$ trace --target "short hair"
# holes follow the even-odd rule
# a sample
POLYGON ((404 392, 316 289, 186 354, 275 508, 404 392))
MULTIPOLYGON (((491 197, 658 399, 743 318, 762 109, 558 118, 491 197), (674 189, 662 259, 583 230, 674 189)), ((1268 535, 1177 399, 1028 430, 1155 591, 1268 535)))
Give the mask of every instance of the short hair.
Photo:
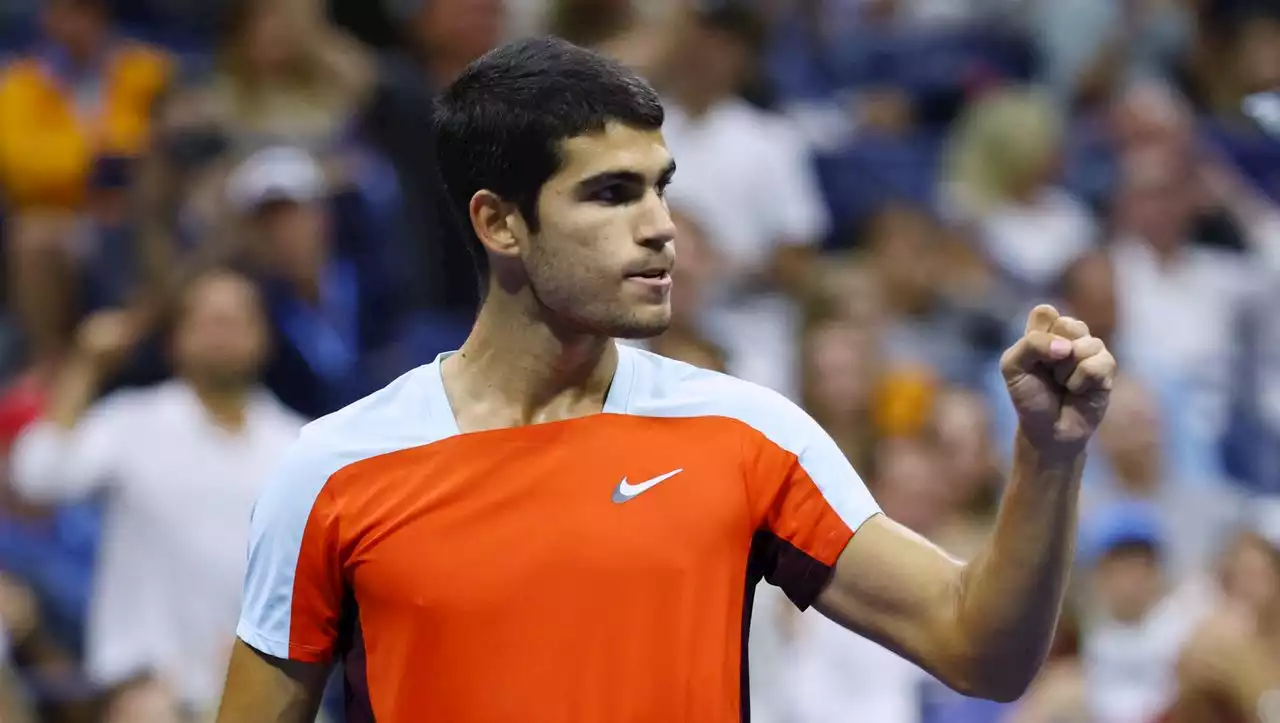
POLYGON ((603 131, 610 121, 645 130, 660 130, 665 116, 659 97, 648 84, 620 63, 560 39, 546 37, 520 40, 496 48, 475 61, 437 98, 435 110, 435 148, 439 173, 468 238, 472 238, 468 207, 473 194, 485 188, 516 204, 533 230, 538 228, 536 205, 542 187, 561 167, 560 143, 573 137, 603 131))

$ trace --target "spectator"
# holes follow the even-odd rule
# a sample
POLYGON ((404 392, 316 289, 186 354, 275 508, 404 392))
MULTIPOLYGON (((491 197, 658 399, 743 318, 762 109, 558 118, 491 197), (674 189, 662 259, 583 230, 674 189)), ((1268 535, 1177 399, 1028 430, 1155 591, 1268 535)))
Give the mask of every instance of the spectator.
POLYGON ((1172 458, 1164 449, 1167 440, 1172 440, 1155 398, 1133 378, 1123 378, 1116 383, 1108 415, 1098 433, 1099 445, 1114 475, 1111 484, 1092 485, 1083 495, 1082 512, 1086 520, 1095 509, 1106 509, 1121 502, 1141 501, 1150 506, 1163 525, 1180 532, 1162 542, 1162 567, 1172 580, 1180 580, 1206 567, 1244 516, 1243 500, 1228 487, 1185 478, 1185 471, 1170 463, 1172 458))
POLYGON ((958 221, 973 225, 981 249, 1021 298, 1042 297, 1068 264, 1095 244, 1097 229, 1082 203, 1057 185, 1064 123, 1049 100, 1041 93, 1028 89, 999 90, 973 104, 957 123, 947 154, 942 201, 958 221))
POLYGON ((874 443, 874 429, 871 419, 872 398, 881 363, 874 331, 867 325, 846 317, 834 308, 837 302, 833 300, 813 300, 808 306, 801 343, 804 365, 802 387, 806 408, 832 437, 847 457, 860 469, 866 469, 874 443))
POLYGON ((933 411, 933 422, 942 455, 950 461, 951 471, 950 478, 959 512, 948 525, 942 526, 934 536, 935 541, 953 554, 967 560, 977 553, 994 524, 998 503, 1004 484, 1003 475, 996 459, 992 441, 991 419, 983 397, 977 392, 950 387, 937 396, 933 411))
POLYGON ((1202 114, 1230 119, 1239 116, 1243 98, 1250 93, 1275 89, 1280 83, 1280 56, 1277 52, 1277 35, 1280 31, 1280 7, 1270 0, 1255 2, 1231 0, 1207 0, 1196 5, 1197 21, 1196 34, 1190 50, 1179 65, 1175 78, 1183 92, 1202 114))
POLYGON ((210 83, 193 91, 205 97, 207 118, 227 134, 232 152, 247 153, 266 145, 285 142, 304 146, 322 156, 340 150, 342 140, 372 80, 372 71, 365 51, 326 22, 320 2, 270 2, 266 0, 233 0, 228 10, 225 31, 220 40, 216 72, 210 83))
POLYGON ((9 300, 37 375, 56 365, 77 314, 79 276, 86 275, 109 284, 116 281, 101 262, 102 241, 72 213, 88 209, 96 214, 107 210, 103 191, 127 181, 128 160, 143 152, 149 138, 149 106, 169 79, 173 63, 161 51, 122 39, 110 21, 106 0, 50 0, 41 10, 43 37, 34 51, 22 55, 0 70, 0 202, 8 207, 6 253, 9 300))
POLYGON ((86 665, 93 681, 112 694, 106 720, 121 723, 147 720, 148 711, 210 713, 218 700, 239 603, 249 509, 267 472, 299 432, 300 420, 254 384, 266 350, 265 326, 256 291, 244 277, 224 271, 211 271, 198 276, 187 289, 176 317, 172 348, 178 379, 149 389, 119 392, 95 404, 93 399, 110 373, 142 336, 137 316, 125 311, 102 311, 81 325, 75 350, 52 393, 46 417, 23 432, 13 453, 14 486, 30 500, 44 502, 81 498, 102 490, 108 496, 107 523, 90 615, 86 665))
POLYGON ((1261 282, 1256 269, 1240 254, 1196 244, 1197 187, 1187 162, 1173 151, 1155 146, 1131 151, 1122 159, 1123 183, 1117 203, 1112 257, 1115 268, 1118 309, 1117 355, 1153 389, 1182 389, 1178 403, 1190 427, 1186 442, 1205 450, 1225 432, 1229 394, 1229 365, 1210 361, 1221 358, 1224 350, 1233 349, 1232 329, 1261 282), (1180 334, 1168 334, 1168 319, 1177 318, 1180 334))
POLYGON ((828 231, 829 219, 821 201, 808 150, 797 130, 781 117, 757 109, 739 97, 764 37, 761 19, 744 4, 730 3, 701 11, 690 25, 677 55, 663 59, 666 66, 681 72, 660 76, 670 84, 658 89, 668 94, 665 139, 681 167, 669 197, 701 218, 709 241, 724 264, 717 289, 711 292, 707 319, 709 336, 727 351, 730 372, 797 398, 799 394, 799 358, 793 343, 799 328, 799 311, 791 297, 800 293, 809 278, 815 244, 828 231))
POLYGON ((434 94, 448 84, 467 64, 497 44, 504 34, 504 3, 500 0, 398 0, 388 5, 397 24, 402 29, 403 51, 384 56, 378 64, 376 84, 357 121, 360 135, 392 163, 406 202, 398 212, 409 232, 407 252, 419 282, 414 301, 434 313, 434 320, 444 324, 465 323, 461 336, 465 336, 480 301, 476 270, 483 254, 472 253, 470 235, 464 232, 436 173, 433 135, 424 131, 432 120, 434 94))
POLYGON ((1097 723, 1144 723, 1162 712, 1176 696, 1175 669, 1178 653, 1196 623, 1195 614, 1182 607, 1169 594, 1171 587, 1166 570, 1166 540, 1158 510, 1141 503, 1122 503, 1098 512, 1084 527, 1080 547, 1081 561, 1090 569, 1091 617, 1086 623, 1082 644, 1087 706, 1097 723))
POLYGON ((1095 107, 1106 102, 1114 88, 1125 82, 1167 77, 1181 52, 1191 43, 1193 28, 1188 10, 1183 3, 1160 0, 1142 0, 1127 4, 1101 0, 1082 0, 1069 7, 1051 0, 1033 2, 1033 31, 1044 57, 1045 77, 1060 102, 1068 106, 1095 107))
POLYGON ((1211 616, 1200 624, 1182 650, 1177 668, 1179 694, 1160 723, 1187 723, 1214 719, 1219 716, 1229 719, 1246 720, 1257 713, 1264 722, 1271 714, 1269 694, 1274 691, 1280 674, 1274 663, 1280 617, 1280 555, 1269 538, 1245 528, 1228 549, 1219 572, 1223 597, 1211 616))
POLYGON ((150 104, 169 79, 172 62, 158 50, 121 39, 112 26, 106 0, 48 0, 42 10, 43 41, 36 51, 18 58, 0 73, 0 191, 9 205, 18 209, 75 209, 83 203, 95 158, 134 157, 144 150, 148 137, 150 104))
POLYGON ((956 294, 948 293, 961 267, 955 263, 948 264, 947 249, 939 239, 943 235, 935 221, 923 209, 907 204, 891 204, 883 207, 867 220, 863 239, 871 272, 879 282, 882 307, 880 322, 884 356, 889 364, 917 366, 928 369, 949 383, 975 384, 982 374, 982 363, 997 356, 1003 345, 998 323, 991 323, 979 307, 956 294))
POLYGON ((332 412, 381 386, 415 363, 401 343, 405 333, 406 310, 395 279, 377 256, 369 258, 369 244, 363 239, 336 238, 323 172, 315 159, 300 148, 278 147, 261 150, 234 169, 226 185, 230 205, 246 219, 247 256, 261 277, 276 352, 265 373, 266 384, 289 406, 311 419, 332 412))

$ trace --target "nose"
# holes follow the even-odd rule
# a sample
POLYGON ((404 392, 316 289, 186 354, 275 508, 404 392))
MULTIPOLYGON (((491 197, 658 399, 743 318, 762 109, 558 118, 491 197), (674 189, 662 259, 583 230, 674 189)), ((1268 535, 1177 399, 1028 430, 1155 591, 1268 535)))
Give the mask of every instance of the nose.
POLYGON ((664 198, 653 191, 645 200, 639 216, 636 237, 638 244, 653 250, 661 250, 668 244, 674 241, 676 236, 676 228, 672 215, 664 198))

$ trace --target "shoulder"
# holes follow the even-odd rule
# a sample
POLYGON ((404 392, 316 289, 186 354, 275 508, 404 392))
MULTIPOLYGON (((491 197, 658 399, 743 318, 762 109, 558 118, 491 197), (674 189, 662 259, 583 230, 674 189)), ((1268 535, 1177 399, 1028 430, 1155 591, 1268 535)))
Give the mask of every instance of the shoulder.
POLYGON ((435 364, 416 368, 374 393, 340 410, 302 426, 299 434, 268 484, 263 501, 274 499, 314 500, 328 481, 340 471, 365 460, 429 444, 448 436, 447 427, 432 415, 428 387, 435 364))
POLYGON ((658 417, 719 417, 736 422, 767 438, 784 449, 798 455, 822 432, 817 423, 795 403, 774 390, 721 373, 704 369, 632 347, 620 347, 620 353, 631 356, 633 370, 627 411, 638 415, 658 417))

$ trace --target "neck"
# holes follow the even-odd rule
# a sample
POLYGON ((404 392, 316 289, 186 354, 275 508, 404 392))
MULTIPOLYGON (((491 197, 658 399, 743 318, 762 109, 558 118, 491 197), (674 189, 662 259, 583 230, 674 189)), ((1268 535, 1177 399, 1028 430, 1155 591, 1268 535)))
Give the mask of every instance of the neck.
POLYGON ((498 428, 554 421, 600 412, 617 364, 618 350, 611 338, 559 330, 542 311, 530 312, 533 303, 523 304, 521 299, 494 289, 482 308, 475 326, 459 353, 445 361, 443 371, 450 396, 466 403, 453 405, 461 427, 498 428))
POLYGON ((192 382, 192 386, 196 395, 206 410, 219 426, 232 430, 238 430, 243 427, 247 402, 247 390, 242 387, 218 388, 212 385, 200 384, 192 382))

